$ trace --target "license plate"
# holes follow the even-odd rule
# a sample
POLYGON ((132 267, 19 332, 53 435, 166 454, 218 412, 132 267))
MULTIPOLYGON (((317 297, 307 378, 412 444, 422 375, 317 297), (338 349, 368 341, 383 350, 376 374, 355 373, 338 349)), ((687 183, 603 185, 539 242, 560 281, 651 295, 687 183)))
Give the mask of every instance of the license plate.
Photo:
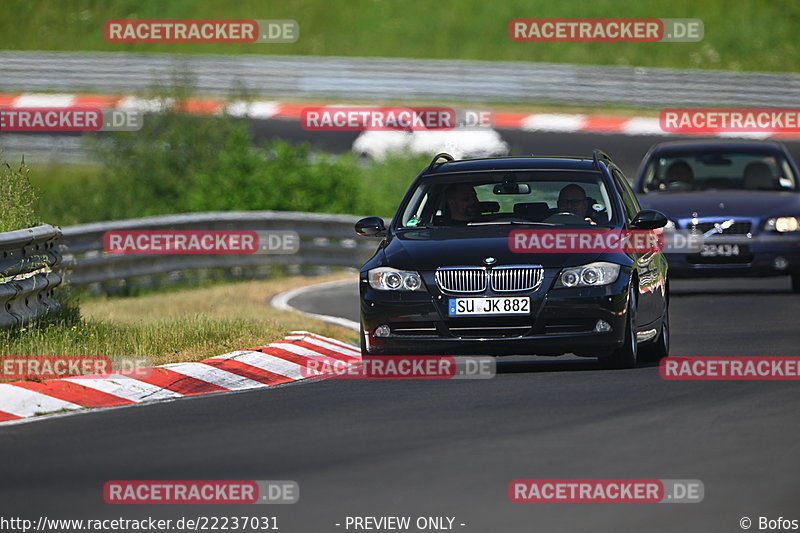
POLYGON ((703 244, 699 254, 704 257, 732 257, 740 255, 739 245, 735 244, 703 244))
POLYGON ((496 298, 454 298, 449 300, 449 316, 499 315, 530 315, 530 297, 498 297, 496 298))

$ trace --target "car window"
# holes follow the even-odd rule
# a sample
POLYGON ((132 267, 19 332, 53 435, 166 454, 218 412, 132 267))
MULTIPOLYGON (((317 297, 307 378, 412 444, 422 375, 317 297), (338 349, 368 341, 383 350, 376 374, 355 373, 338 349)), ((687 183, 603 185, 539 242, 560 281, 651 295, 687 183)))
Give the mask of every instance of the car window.
POLYGON ((628 221, 632 220, 640 210, 640 207, 636 198, 625 176, 617 169, 612 169, 612 174, 617 185, 620 191, 621 198, 628 221))
POLYGON ((716 189, 761 190, 797 190, 797 178, 785 158, 771 154, 743 153, 731 153, 679 154, 657 157, 651 161, 645 171, 643 185, 644 192, 694 191, 716 189))
POLYGON ((424 215, 425 208, 428 204, 429 197, 428 192, 430 188, 428 184, 425 184, 417 188, 414 192, 410 202, 407 205, 402 215, 400 223, 400 227, 414 227, 418 226, 424 215))
POLYGON ((604 225, 615 224, 617 216, 613 208, 612 196, 599 172, 531 171, 515 171, 468 174, 450 177, 439 175, 428 180, 422 180, 410 196, 398 221, 398 228, 407 228, 429 226, 469 225, 512 223, 544 223, 552 225, 604 225))

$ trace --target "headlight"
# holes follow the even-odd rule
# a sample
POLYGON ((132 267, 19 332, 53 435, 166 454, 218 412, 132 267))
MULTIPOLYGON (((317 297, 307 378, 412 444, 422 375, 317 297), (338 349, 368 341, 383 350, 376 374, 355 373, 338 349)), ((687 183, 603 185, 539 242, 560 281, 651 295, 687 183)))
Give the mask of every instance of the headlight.
POLYGON ((771 218, 766 221, 765 227, 765 231, 780 232, 782 233, 800 231, 800 217, 778 217, 776 218, 771 218))
POLYGON ((369 270, 368 275, 369 283, 372 288, 379 290, 422 291, 422 281, 420 276, 417 272, 411 271, 403 271, 388 267, 381 267, 369 270))
POLYGON ((555 287, 574 287, 597 286, 607 285, 617 281, 620 269, 620 265, 606 262, 597 262, 577 267, 573 267, 564 269, 556 282, 555 287))

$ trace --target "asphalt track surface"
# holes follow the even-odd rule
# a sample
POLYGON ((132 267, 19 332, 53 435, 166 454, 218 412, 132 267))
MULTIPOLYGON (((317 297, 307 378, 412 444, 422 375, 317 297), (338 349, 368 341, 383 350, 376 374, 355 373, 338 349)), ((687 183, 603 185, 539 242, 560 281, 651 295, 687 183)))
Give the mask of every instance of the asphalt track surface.
MULTIPOLYGON (((81 414, 0 427, 0 517, 98 518, 260 515, 277 516, 282 533, 344 531, 345 516, 455 516, 455 530, 483 532, 740 532, 739 519, 750 516, 757 531, 759 517, 800 519, 800 458, 800 395, 797 382, 682 382, 662 380, 655 365, 620 371, 601 371, 593 360, 566 358, 501 358, 496 378, 488 380, 328 380, 81 414), (214 479, 296 480, 300 487, 300 501, 293 505, 144 506, 104 504, 101 487, 107 480, 159 480, 214 479), (705 485, 705 501, 694 504, 514 504, 506 496, 510 480, 517 479, 700 479, 705 485)), ((791 294, 787 278, 745 280, 672 280, 672 355, 695 357, 717 355, 800 356, 799 295, 791 294)), ((589 154, 595 146, 612 153, 630 177, 648 146, 665 138, 615 135, 501 132, 516 154, 589 154)), ((357 320, 357 296, 354 284, 294 298, 290 304, 301 309, 357 320)), ((329 134, 311 139, 297 126, 285 122, 255 134, 260 140, 272 135, 295 141, 303 140, 332 151, 349 150, 350 134, 329 134)), ((797 160, 799 143, 787 143, 797 160)))
MULTIPOLYGON (((800 518, 797 446, 800 435, 797 382, 663 382, 655 365, 620 371, 601 371, 592 359, 512 357, 499 360, 497 377, 487 380, 329 380, 62 417, 0 428, 0 516, 75 518, 153 517, 256 515, 277 516, 282 532, 343 532, 345 516, 454 516, 456 530, 488 532, 547 531, 554 532, 739 531, 739 519, 748 515, 757 525, 758 516, 800 518), (104 504, 101 493, 103 482, 117 479, 239 479, 296 480, 300 487, 300 501, 293 505, 141 506, 104 504), (517 478, 595 479, 699 479, 705 484, 705 501, 692 504, 514 504, 507 497, 508 482, 517 478)), ((798 355, 797 309, 800 297, 790 292, 787 278, 747 280, 674 280, 672 299, 673 355, 798 355)), ((356 283, 294 298, 290 304, 304 310, 357 318, 356 283)))

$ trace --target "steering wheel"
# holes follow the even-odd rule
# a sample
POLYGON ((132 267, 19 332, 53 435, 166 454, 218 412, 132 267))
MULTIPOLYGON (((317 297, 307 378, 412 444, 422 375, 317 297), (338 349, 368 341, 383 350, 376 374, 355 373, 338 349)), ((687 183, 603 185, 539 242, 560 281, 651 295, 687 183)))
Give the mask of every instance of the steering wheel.
POLYGON ((585 218, 570 212, 558 212, 553 214, 546 218, 543 222, 549 223, 572 224, 585 224, 585 218))
POLYGON ((666 190, 682 190, 684 191, 692 189, 692 184, 681 181, 674 181, 666 184, 666 190))

